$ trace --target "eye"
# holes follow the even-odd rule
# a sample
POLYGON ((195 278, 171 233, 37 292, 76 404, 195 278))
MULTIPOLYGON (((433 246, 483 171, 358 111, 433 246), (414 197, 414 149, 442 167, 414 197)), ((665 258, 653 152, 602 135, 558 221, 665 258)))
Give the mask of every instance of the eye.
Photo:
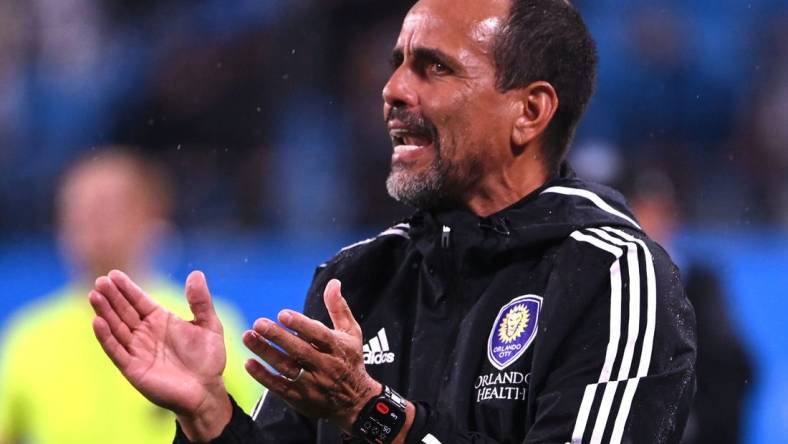
POLYGON ((452 73, 452 70, 448 66, 441 62, 435 61, 430 64, 429 69, 430 72, 436 75, 447 75, 452 73))

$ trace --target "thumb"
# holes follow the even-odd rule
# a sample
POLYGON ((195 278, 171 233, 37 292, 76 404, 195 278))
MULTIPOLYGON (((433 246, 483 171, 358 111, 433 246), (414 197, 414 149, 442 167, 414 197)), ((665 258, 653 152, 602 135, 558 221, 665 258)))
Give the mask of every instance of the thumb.
POLYGON ((203 327, 220 334, 223 334, 223 328, 215 310, 205 276, 201 271, 192 271, 187 278, 185 288, 186 297, 194 317, 194 323, 199 326, 203 327))
POLYGON ((361 330, 353 315, 346 301, 341 293, 341 282, 337 279, 332 279, 327 284, 324 291, 324 302, 334 328, 361 337, 361 330))

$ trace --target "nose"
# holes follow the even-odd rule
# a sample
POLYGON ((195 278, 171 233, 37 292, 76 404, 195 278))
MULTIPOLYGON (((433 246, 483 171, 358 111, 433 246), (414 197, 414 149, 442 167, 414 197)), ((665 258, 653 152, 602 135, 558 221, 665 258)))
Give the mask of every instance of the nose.
POLYGON ((414 89, 413 81, 415 80, 408 69, 403 64, 393 72, 387 83, 383 88, 382 95, 384 102, 384 108, 394 108, 399 107, 408 108, 416 106, 418 101, 418 97, 414 89))

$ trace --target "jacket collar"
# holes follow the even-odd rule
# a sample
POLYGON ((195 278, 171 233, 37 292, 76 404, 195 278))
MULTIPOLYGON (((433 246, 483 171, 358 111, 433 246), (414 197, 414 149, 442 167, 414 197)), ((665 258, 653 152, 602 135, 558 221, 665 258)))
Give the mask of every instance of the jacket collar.
POLYGON ((445 241, 447 229, 449 233, 453 255, 458 255, 461 261, 489 260, 498 255, 519 254, 524 251, 543 250, 544 246, 562 242, 574 231, 585 228, 605 226, 624 227, 639 230, 638 226, 622 195, 608 187, 579 179, 568 164, 564 164, 558 173, 539 188, 512 205, 488 217, 480 217, 466 209, 455 209, 436 211, 417 211, 409 220, 411 238, 423 253, 429 253, 434 245, 445 241))

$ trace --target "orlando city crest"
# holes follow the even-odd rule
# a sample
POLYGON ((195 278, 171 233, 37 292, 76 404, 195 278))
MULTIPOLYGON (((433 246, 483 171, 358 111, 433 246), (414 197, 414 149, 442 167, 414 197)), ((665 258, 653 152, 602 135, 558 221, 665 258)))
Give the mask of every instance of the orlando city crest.
POLYGON ((494 322, 488 341, 488 357, 492 365, 499 370, 503 370, 522 356, 530 345, 537 334, 538 318, 542 302, 542 297, 534 295, 525 295, 517 297, 501 308, 494 322))

